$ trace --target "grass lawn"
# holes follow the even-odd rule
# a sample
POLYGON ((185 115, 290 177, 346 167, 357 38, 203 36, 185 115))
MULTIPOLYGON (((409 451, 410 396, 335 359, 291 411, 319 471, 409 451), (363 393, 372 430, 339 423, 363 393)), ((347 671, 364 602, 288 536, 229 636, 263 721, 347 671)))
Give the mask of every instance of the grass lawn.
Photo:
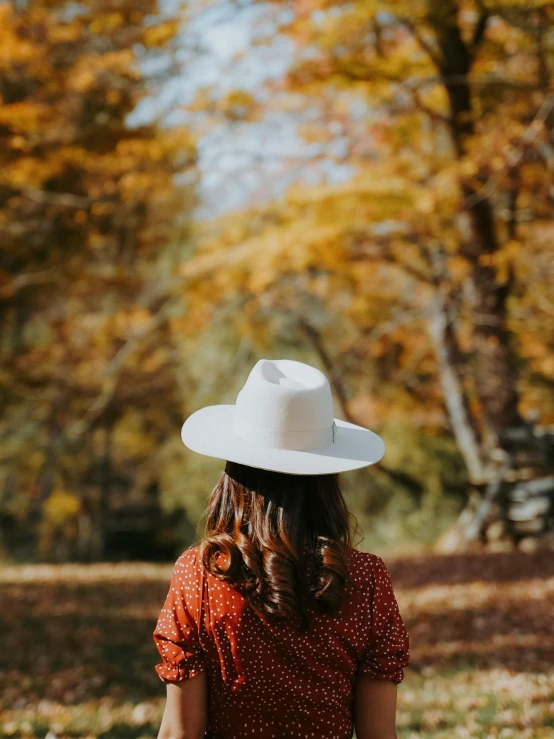
MULTIPOLYGON (((454 738, 545 739, 554 737, 554 552, 528 553, 516 552, 446 556, 417 556, 394 560, 384 556, 410 636, 412 663, 405 671, 405 681, 398 686, 398 739, 450 739, 454 738)), ((7 566, 0 569, 0 737, 55 739, 156 739, 166 690, 152 668, 159 660, 151 635, 168 587, 171 565, 125 564, 119 565, 7 566)))

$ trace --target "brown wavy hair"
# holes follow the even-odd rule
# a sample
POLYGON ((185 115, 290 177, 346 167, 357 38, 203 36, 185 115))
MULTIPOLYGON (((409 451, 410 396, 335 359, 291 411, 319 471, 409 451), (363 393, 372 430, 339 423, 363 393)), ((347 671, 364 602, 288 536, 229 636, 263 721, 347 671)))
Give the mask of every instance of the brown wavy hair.
POLYGON ((306 608, 309 604, 318 611, 336 616, 341 606, 345 587, 350 580, 348 568, 348 554, 358 522, 348 508, 342 493, 338 474, 308 475, 295 475, 259 469, 228 461, 220 478, 209 498, 206 516, 206 534, 200 544, 200 555, 204 567, 217 578, 230 583, 243 593, 256 613, 270 622, 286 621, 297 625, 301 633, 309 629, 309 618, 306 608), (313 563, 310 578, 306 566, 308 559, 313 563))

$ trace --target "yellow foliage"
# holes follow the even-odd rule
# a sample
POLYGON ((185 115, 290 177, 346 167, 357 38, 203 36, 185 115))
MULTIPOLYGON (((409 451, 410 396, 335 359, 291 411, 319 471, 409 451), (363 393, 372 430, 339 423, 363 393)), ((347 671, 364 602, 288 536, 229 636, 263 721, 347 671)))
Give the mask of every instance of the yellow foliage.
POLYGON ((148 28, 145 30, 144 37, 144 43, 146 47, 150 48, 162 46, 168 43, 175 35, 179 29, 179 24, 177 20, 172 19, 148 28))
POLYGON ((70 521, 73 520, 80 510, 80 503, 77 497, 72 493, 62 488, 56 488, 45 501, 43 509, 45 520, 53 526, 62 527, 70 521))
POLYGON ((252 113, 255 105, 255 99, 253 95, 243 90, 232 90, 218 100, 217 105, 218 109, 227 115, 231 120, 239 120, 248 116, 252 113))
POLYGON ((42 159, 31 156, 21 156, 3 169, 0 173, 0 180, 7 181, 9 180, 15 187, 22 188, 30 187, 39 188, 45 180, 60 173, 63 169, 63 161, 53 157, 42 159))
MULTIPOLYGON (((8 126, 13 130, 23 133, 32 133, 37 131, 46 122, 53 119, 53 110, 48 106, 39 102, 34 102, 24 101, 0 106, 0 124, 8 126)), ((20 143, 18 148, 22 148, 20 143)))
POLYGON ((103 14, 96 13, 89 27, 91 32, 95 34, 100 34, 112 31, 122 25, 124 21, 123 14, 115 12, 103 14))
POLYGON ((82 36, 82 27, 77 18, 72 21, 56 25, 51 28, 51 40, 55 43, 59 43, 61 44, 74 42, 82 36))
POLYGON ((152 321, 152 316, 147 310, 137 306, 128 311, 119 313, 115 315, 112 324, 114 335, 123 338, 133 334, 144 332, 148 329, 152 321))
POLYGON ((88 54, 79 60, 69 74, 67 78, 66 84, 69 89, 82 93, 91 88, 96 82, 99 76, 108 72, 129 75, 133 74, 133 70, 135 63, 135 57, 131 49, 120 49, 101 54, 88 54))

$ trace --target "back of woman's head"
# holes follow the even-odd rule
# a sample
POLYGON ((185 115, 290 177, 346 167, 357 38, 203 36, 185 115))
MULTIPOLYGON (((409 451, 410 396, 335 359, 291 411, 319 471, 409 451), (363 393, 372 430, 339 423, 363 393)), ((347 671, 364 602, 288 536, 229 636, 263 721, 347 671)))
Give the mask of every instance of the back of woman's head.
POLYGON ((308 620, 305 607, 308 603, 321 612, 338 615, 348 577, 348 553, 352 543, 352 526, 356 520, 348 509, 340 487, 338 474, 312 475, 296 475, 259 469, 227 461, 225 469, 209 498, 206 524, 207 534, 201 542, 201 557, 205 568, 215 576, 242 589, 255 612, 271 621, 285 620, 293 624, 300 615, 300 631, 308 629, 308 620), (313 565, 308 572, 307 561, 313 565))

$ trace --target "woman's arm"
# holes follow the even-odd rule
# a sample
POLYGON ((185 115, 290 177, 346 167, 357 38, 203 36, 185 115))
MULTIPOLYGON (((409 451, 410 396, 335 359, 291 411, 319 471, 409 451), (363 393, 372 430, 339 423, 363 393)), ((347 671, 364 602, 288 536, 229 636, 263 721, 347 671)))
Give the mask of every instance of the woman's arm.
POLYGON ((167 699, 162 721, 157 739, 203 739, 207 728, 208 689, 206 671, 204 670, 195 677, 177 682, 170 682, 166 683, 167 691, 167 699))
POLYGON ((356 680, 354 691, 354 722, 357 739, 397 739, 396 724, 397 684, 391 680, 372 678, 361 674, 356 680))

